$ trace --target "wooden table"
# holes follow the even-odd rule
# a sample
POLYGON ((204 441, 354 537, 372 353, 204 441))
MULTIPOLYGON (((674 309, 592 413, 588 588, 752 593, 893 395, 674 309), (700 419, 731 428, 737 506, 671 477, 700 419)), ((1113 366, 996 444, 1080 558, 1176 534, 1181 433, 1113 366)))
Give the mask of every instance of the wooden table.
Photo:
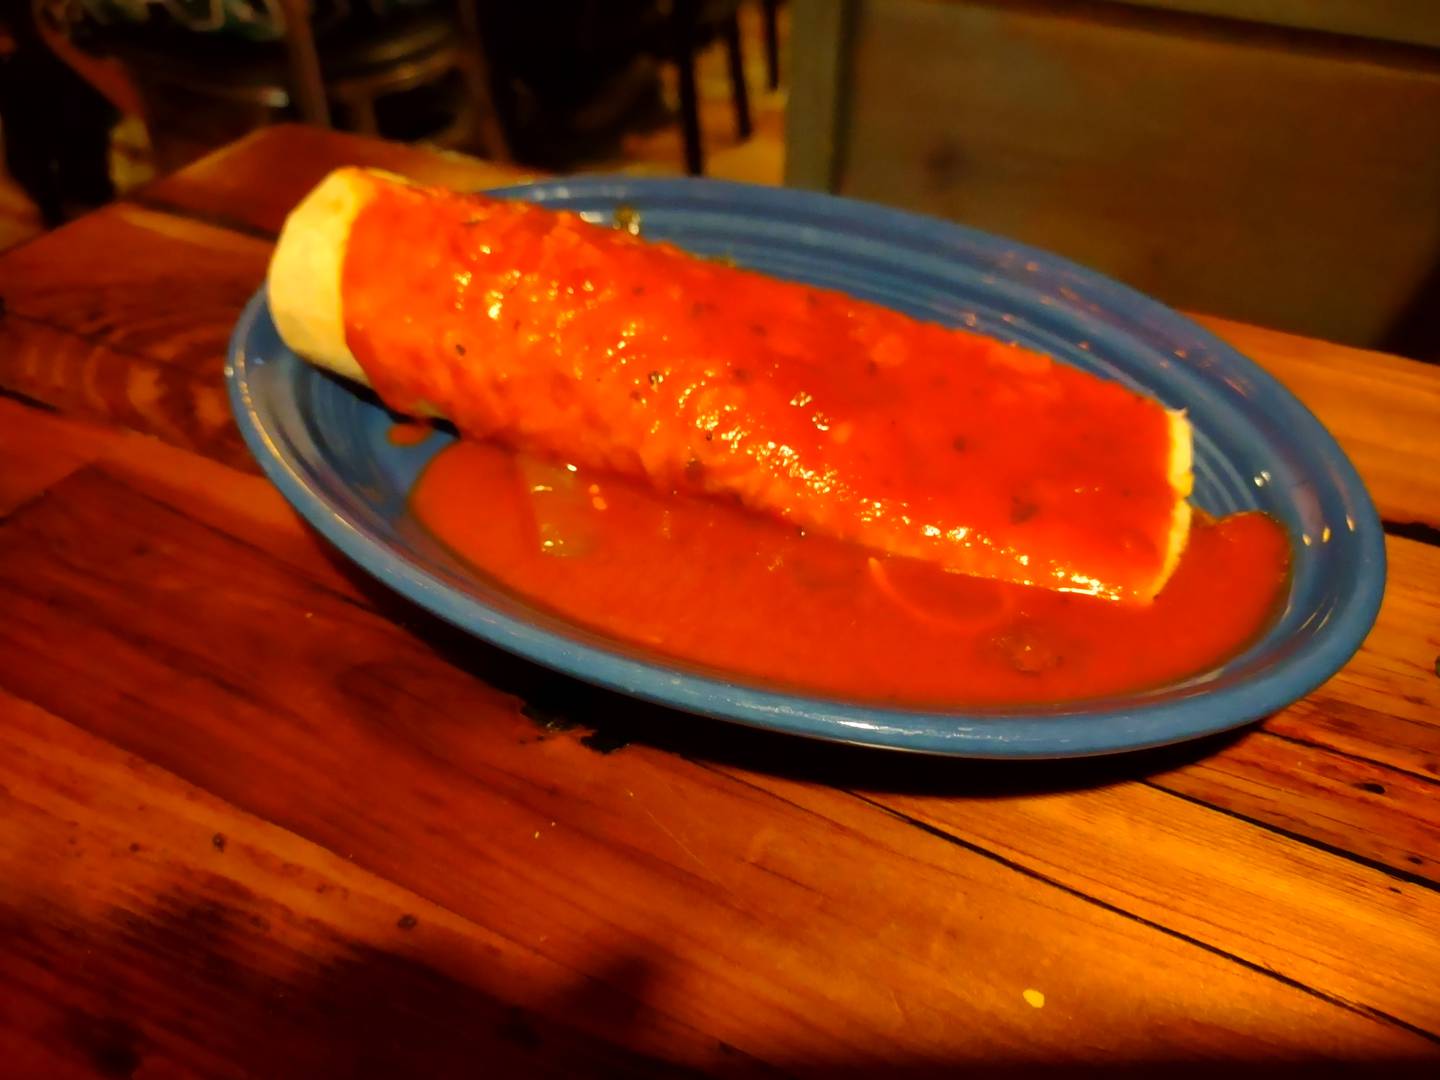
POLYGON ((281 216, 329 167, 354 160, 461 186, 497 183, 514 174, 474 161, 284 126, 261 133, 123 201, 0 256, 0 993, 0 1071, 27 1076, 652 1074, 687 1066, 718 1072, 853 1075, 969 1068, 963 1075, 1207 1075, 1214 1058, 1247 1075, 1287 1064, 1344 1063, 1358 1075, 1430 1074, 1440 1047, 1440 369, 1207 319, 1296 391, 1346 444, 1389 522, 1390 584, 1378 625, 1357 657, 1321 690, 1246 732, 1172 750, 1089 762, 1015 765, 938 760, 812 744, 638 705, 528 666, 445 628, 358 574, 301 524, 249 458, 230 419, 221 378, 226 335, 259 281, 281 216))

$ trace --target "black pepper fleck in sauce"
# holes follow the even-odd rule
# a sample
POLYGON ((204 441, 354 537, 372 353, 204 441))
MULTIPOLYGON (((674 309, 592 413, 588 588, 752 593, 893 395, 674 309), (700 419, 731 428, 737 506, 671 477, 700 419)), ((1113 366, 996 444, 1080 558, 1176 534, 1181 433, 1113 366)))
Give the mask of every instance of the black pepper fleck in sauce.
POLYGON ((1015 524, 1021 524, 1034 518, 1038 512, 1039 508, 1035 501, 1016 495, 1012 497, 1009 517, 1011 522, 1015 524))

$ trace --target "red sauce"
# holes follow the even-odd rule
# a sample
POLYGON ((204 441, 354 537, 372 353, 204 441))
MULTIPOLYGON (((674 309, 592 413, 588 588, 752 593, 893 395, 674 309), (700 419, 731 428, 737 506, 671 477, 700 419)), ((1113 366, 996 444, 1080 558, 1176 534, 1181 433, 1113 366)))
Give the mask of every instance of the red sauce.
POLYGON ((1119 385, 980 335, 918 321, 878 304, 717 264, 533 206, 397 185, 381 189, 354 220, 342 279, 347 342, 381 398, 400 411, 438 411, 466 434, 647 481, 659 490, 731 495, 757 511, 845 540, 978 575, 1143 600, 1155 592, 1176 500, 1167 478, 1168 421, 1162 406, 1119 385))
POLYGON ((413 493, 412 510, 431 533, 482 573, 542 608, 647 652, 757 683, 851 699, 915 705, 1008 705, 1065 701, 1154 687, 1196 673, 1238 652, 1264 628, 1284 595, 1289 554, 1285 534, 1274 521, 1258 513, 1196 523, 1181 566, 1152 606, 1141 607, 949 573, 930 562, 889 557, 745 511, 729 501, 658 491, 646 483, 585 471, 529 464, 494 444, 461 440, 436 456, 413 493))
POLYGON ((415 422, 402 422, 393 423, 387 431, 387 441, 392 445, 399 447, 407 447, 419 445, 426 441, 434 432, 434 428, 427 424, 415 422))

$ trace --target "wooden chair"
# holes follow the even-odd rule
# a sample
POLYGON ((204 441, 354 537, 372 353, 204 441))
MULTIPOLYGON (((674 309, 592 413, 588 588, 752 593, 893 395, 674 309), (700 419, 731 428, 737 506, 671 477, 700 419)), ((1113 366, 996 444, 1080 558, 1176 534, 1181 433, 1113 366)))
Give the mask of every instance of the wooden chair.
POLYGON ((686 169, 692 175, 703 175, 704 161, 695 74, 695 57, 700 48, 717 36, 722 39, 726 50, 738 139, 747 139, 753 130, 744 71, 744 60, 738 16, 739 0, 675 0, 662 47, 668 45, 669 57, 677 66, 686 169))
POLYGON ((117 109, 52 50, 33 8, 22 4, 0 13, 0 120, 3 124, 5 170, 34 203, 44 226, 55 227, 76 211, 88 209, 110 200, 115 195, 108 169, 109 132, 118 117, 117 109))
MULTIPOLYGON (((170 151, 169 139, 203 141, 203 135, 182 130, 195 124, 194 98, 204 100, 229 117, 229 127, 255 127, 284 114, 318 126, 339 126, 365 134, 382 134, 377 106, 389 97, 457 78, 464 89, 449 125, 425 135, 428 142, 477 151, 494 160, 509 161, 509 147, 497 114, 472 0, 405 13, 317 37, 311 25, 305 0, 278 0, 287 20, 284 41, 275 44, 216 39, 187 31, 155 32, 143 27, 101 34, 94 46, 122 61, 139 87, 160 166, 175 167, 191 154, 170 151)), ((234 136, 235 130, 216 131, 219 142, 234 136)))
MULTIPOLYGON (((678 68, 687 171, 693 175, 702 174, 704 166, 693 58, 700 47, 717 34, 726 48, 738 139, 747 139, 753 130, 744 71, 744 58, 738 17, 739 3, 721 0, 676 0, 672 15, 672 57, 678 68)), ((768 89, 777 90, 780 82, 778 18, 779 0, 762 0, 768 89)))
POLYGON ((770 90, 777 90, 780 84, 778 14, 780 0, 762 0, 767 66, 767 85, 770 90))

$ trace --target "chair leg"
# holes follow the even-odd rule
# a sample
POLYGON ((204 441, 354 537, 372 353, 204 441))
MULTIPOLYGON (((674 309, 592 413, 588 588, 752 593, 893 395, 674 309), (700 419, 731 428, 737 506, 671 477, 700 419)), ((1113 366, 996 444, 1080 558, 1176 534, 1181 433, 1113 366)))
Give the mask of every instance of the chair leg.
POLYGON ((331 126, 328 103, 317 51, 309 18, 309 8, 305 0, 279 0, 285 19, 285 41, 291 96, 300 119, 306 123, 327 128, 331 126))
POLYGON ((677 67, 686 168, 688 173, 695 176, 703 175, 704 167, 694 61, 694 4, 688 0, 678 0, 672 18, 672 53, 677 67))
POLYGON ((728 59, 736 124, 737 138, 742 141, 749 138, 753 129, 748 98, 748 91, 745 78, 744 61, 738 16, 732 15, 725 23, 723 31, 728 59))
POLYGON ((768 87, 771 91, 778 89, 780 81, 778 27, 778 12, 779 0, 762 0, 767 67, 767 79, 768 87))
POLYGON ((476 110, 476 128, 487 158, 498 163, 509 163, 513 161, 513 155, 500 117, 498 105, 492 89, 489 74, 482 58, 467 49, 462 62, 462 73, 467 84, 472 107, 476 110))
POLYGON ((508 163, 514 161, 494 86, 494 74, 483 35, 475 0, 459 0, 457 7, 463 40, 461 63, 471 102, 478 112, 476 122, 477 132, 487 157, 495 162, 508 163))
POLYGON ((371 94, 361 91, 347 96, 343 102, 349 123, 349 128, 353 133, 375 137, 379 136, 378 119, 375 110, 375 99, 371 94))

